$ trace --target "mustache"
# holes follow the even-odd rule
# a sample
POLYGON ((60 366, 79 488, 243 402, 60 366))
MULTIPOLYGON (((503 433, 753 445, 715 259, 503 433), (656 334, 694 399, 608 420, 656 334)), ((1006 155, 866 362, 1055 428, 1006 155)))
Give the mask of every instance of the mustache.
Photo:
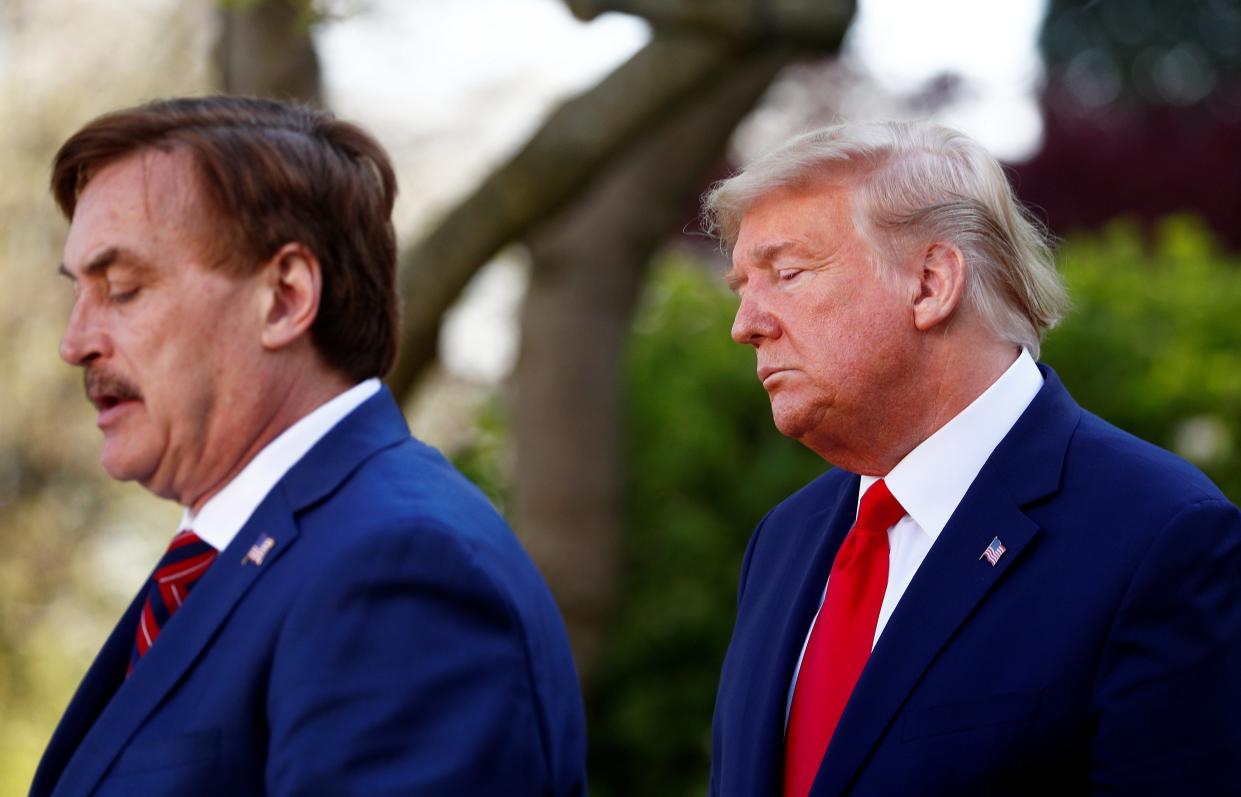
POLYGON ((85 370, 84 375, 84 388, 88 399, 93 403, 97 397, 107 396, 119 401, 131 400, 140 398, 140 394, 136 387, 121 377, 98 370, 85 370))

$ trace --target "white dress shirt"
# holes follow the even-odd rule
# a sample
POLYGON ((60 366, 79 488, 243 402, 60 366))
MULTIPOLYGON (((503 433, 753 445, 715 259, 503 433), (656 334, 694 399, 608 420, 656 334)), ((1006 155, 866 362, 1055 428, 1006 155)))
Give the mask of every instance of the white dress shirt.
MULTIPOLYGON (((889 490, 908 513, 887 531, 890 547, 888 580, 876 627, 872 649, 916 572, 991 454, 1028 406, 1043 384, 1043 378, 1030 354, 1024 349, 1011 366, 985 391, 960 413, 911 451, 883 478, 889 490)), ((813 625, 813 621, 803 644, 788 691, 786 710, 786 723, 801 664, 813 625)), ((859 506, 862 494, 881 477, 862 475, 857 500, 859 506)))
POLYGON ((266 496, 294 465, 341 420, 380 389, 380 380, 371 377, 330 400, 296 422, 268 444, 222 489, 208 500, 197 513, 184 509, 180 529, 190 529, 218 551, 225 550, 266 496))

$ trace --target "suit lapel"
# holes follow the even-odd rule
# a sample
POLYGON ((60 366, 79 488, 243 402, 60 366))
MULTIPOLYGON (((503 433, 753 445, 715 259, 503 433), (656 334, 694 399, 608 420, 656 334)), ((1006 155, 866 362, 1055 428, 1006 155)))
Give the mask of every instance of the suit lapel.
POLYGON ((745 697, 738 727, 742 729, 746 746, 762 744, 761 749, 733 759, 753 764, 753 768, 739 779, 743 786, 739 793, 756 794, 778 793, 783 774, 783 757, 787 694, 804 640, 816 613, 834 556, 852 524, 856 512, 857 476, 849 476, 845 486, 834 494, 831 505, 806 517, 800 527, 771 528, 767 534, 797 534, 792 543, 780 542, 785 559, 768 566, 766 571, 777 576, 752 585, 756 592, 762 588, 764 594, 745 597, 761 606, 757 614, 761 626, 766 629, 758 643, 748 646, 748 657, 739 668, 745 674, 738 680, 745 697), (804 556, 805 550, 814 552, 809 558, 804 556))
POLYGON ((927 668, 982 601, 1010 569, 1021 566, 1022 556, 1039 529, 1021 508, 1058 490, 1064 455, 1081 412, 1050 369, 1043 367, 1045 385, 987 462, 929 553, 897 606, 851 696, 821 766, 812 794, 822 796, 843 794, 890 725, 927 668), (997 536, 1007 549, 997 564, 992 566, 980 555, 997 536))
POLYGON ((177 685, 254 582, 271 569, 275 560, 297 541, 297 528, 282 492, 277 487, 260 506, 252 517, 199 582, 190 598, 161 631, 159 638, 128 678, 124 680, 83 739, 60 777, 55 794, 88 794, 143 723, 177 685), (261 534, 266 534, 278 542, 259 566, 242 560, 261 534))
MULTIPOLYGON (((299 538, 296 512, 333 491, 360 463, 381 448, 409 439, 402 413, 385 387, 329 431, 277 484, 196 586, 191 597, 161 631, 158 641, 108 699, 116 680, 117 659, 127 661, 146 585, 115 630, 83 682, 51 744, 38 773, 57 795, 89 794, 146 719, 177 686, 245 594, 299 538), (247 554, 267 536, 276 543, 256 562, 247 554)), ((120 679, 126 665, 119 663, 120 679)))
POLYGON ((1036 525, 1007 501, 973 489, 928 554, 894 612, 852 694, 826 754, 813 794, 842 794, 867 755, 887 729, 926 668, 980 602, 1009 569, 1018 565, 1022 552, 1035 535, 1036 525), (995 567, 979 556, 996 535, 1008 549, 995 567))

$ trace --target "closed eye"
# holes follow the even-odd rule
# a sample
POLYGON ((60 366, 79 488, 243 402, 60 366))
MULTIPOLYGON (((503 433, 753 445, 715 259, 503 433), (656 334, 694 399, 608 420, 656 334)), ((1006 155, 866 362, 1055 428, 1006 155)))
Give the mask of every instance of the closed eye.
POLYGON ((113 290, 109 292, 108 298, 112 303, 123 304, 131 301, 136 298, 140 290, 139 286, 120 290, 113 290))
POLYGON ((777 270, 777 276, 780 282, 787 282, 792 280, 803 273, 803 269, 793 268, 786 268, 777 270))

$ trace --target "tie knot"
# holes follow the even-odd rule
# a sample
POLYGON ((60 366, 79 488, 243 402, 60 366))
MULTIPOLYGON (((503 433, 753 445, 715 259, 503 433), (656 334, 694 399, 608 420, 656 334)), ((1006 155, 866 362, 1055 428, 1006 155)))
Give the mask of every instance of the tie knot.
POLYGON ((152 575, 139 620, 129 664, 129 673, 146 653, 159 635, 162 628, 182 605, 195 585, 218 556, 215 548, 188 529, 176 533, 152 575))
POLYGON ((170 553, 185 548, 191 549, 196 552, 202 552, 206 550, 216 550, 200 538, 196 533, 189 529, 182 529, 172 539, 166 552, 170 553))
POLYGON ((862 497, 856 523, 858 527, 880 532, 884 532, 898 521, 906 514, 905 510, 889 490, 885 482, 881 479, 873 484, 862 497))

